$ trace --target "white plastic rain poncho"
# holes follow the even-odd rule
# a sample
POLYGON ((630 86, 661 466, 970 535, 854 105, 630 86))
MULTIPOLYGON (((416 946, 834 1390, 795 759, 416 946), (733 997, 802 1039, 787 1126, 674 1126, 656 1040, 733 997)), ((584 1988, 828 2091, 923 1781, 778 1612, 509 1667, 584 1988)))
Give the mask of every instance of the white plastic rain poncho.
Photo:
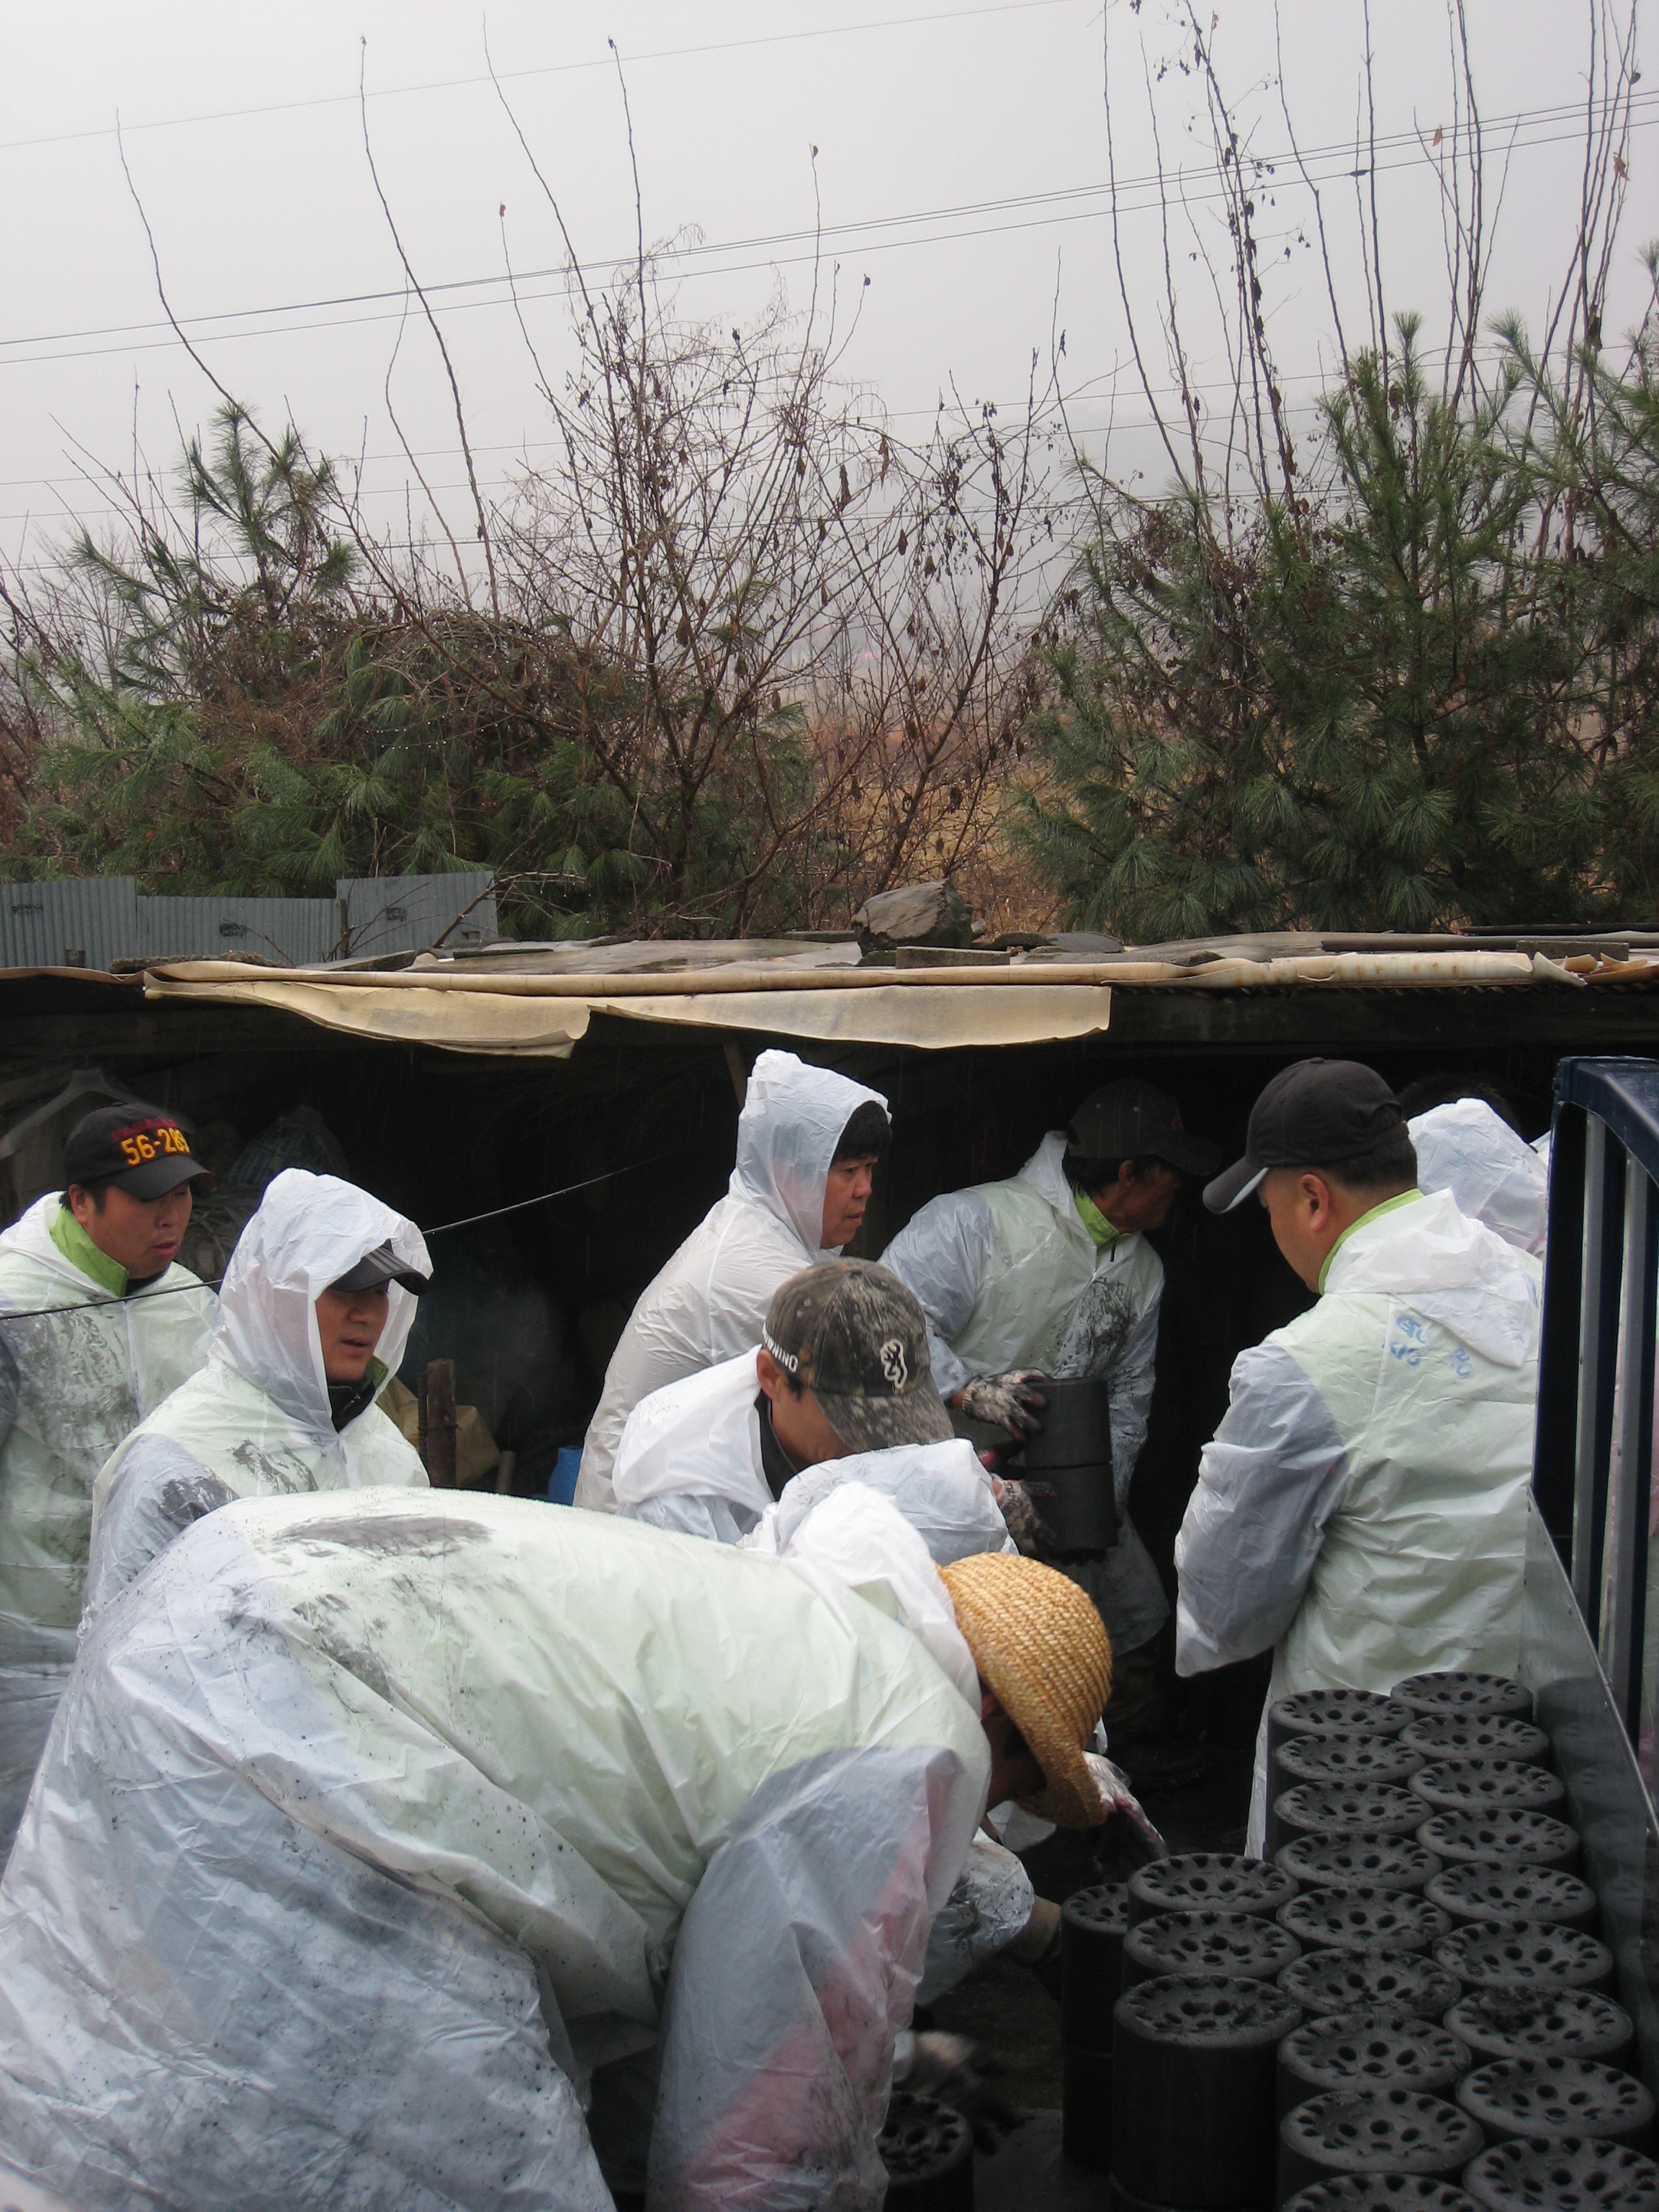
POLYGON ((769 1049, 754 1062, 738 1125, 736 1163, 728 1190, 641 1294, 609 1364, 600 1399, 586 1434, 574 1502, 580 1506, 612 1511, 611 1468, 623 1426, 633 1408, 651 1392, 756 1346, 773 1293, 793 1275, 837 1255, 819 1246, 828 1177, 837 1143, 855 1111, 866 1103, 887 1105, 881 1095, 831 1071, 808 1066, 789 1053, 769 1049))
MULTIPOLYGON (((945 1561, 926 1531, 907 1514, 902 1489, 876 1487, 870 1478, 882 1462, 907 1455, 903 1449, 823 1465, 794 1479, 743 1547, 818 1567, 911 1627, 970 1704, 977 1704, 979 1691, 975 1665, 957 1627, 950 1599, 929 1559, 945 1561), (840 1478, 814 1488, 816 1477, 840 1478)), ((1023 1935, 1030 1920, 1036 1897, 1030 1877, 1016 1855, 981 1828, 973 1838, 957 1884, 932 1919, 917 1999, 929 2004, 1023 1935)), ((953 1449, 944 1445, 909 1449, 913 1458, 953 1449)))
MULTIPOLYGON (((729 1544, 749 1537, 775 1503, 763 1468, 755 1351, 653 1393, 633 1409, 622 1433, 612 1477, 617 1510, 653 1525, 729 1544)), ((967 1442, 954 1438, 928 1446, 905 1445, 830 1462, 796 1476, 783 1487, 784 1500, 817 1499, 846 1481, 858 1481, 890 1495, 940 1565, 981 1551, 1011 1547, 989 1477, 967 1442)))
POLYGON ((84 1273, 54 1242, 51 1231, 62 1200, 56 1192, 39 1200, 0 1239, 0 1864, 3 1863, 56 1704, 69 1677, 87 1571, 93 1488, 100 1469, 122 1437, 204 1363, 216 1308, 212 1291, 177 1264, 143 1287, 122 1293, 84 1273))
MULTIPOLYGON (((877 1578, 910 1576, 900 1612, 926 1639, 929 1596, 949 1620, 950 1638, 964 1653, 941 1583, 927 1568, 988 1550, 1014 1549, 986 1471, 965 1439, 896 1447, 819 1464, 792 1477, 775 1502, 763 1468, 755 1355, 752 1352, 653 1394, 634 1409, 623 1430, 613 1474, 617 1511, 658 1527, 788 1558, 809 1558, 868 1596, 877 1578)), ((923 1979, 922 2001, 930 2002, 1021 1934, 1030 1917, 1035 1895, 1029 1876, 1014 1854, 983 1835, 976 1837, 962 1881, 934 1922, 923 1979)), ((976 1695, 970 1662, 963 1695, 976 1695)))
POLYGON ((912 1290, 927 1316, 933 1377, 942 1396, 951 1398, 969 1377, 1020 1370, 1104 1377, 1109 1382, 1115 1485, 1121 1528, 1119 1541, 1101 1559, 1073 1571, 1100 1610, 1115 1650, 1124 1654, 1151 1639, 1170 1613, 1161 1580, 1127 1512, 1130 1482, 1145 1439, 1153 1385, 1163 1276, 1162 1261, 1143 1236, 1130 1233, 1100 1251, 1083 1223, 1061 1164, 1066 1139, 1051 1132, 1014 1178, 941 1196, 921 1208, 885 1251, 881 1261, 912 1290))
POLYGON ((1516 1248, 1542 1259, 1547 1237, 1548 1164, 1483 1100, 1464 1098, 1437 1106, 1412 1119, 1407 1127, 1417 1154, 1419 1186, 1425 1192, 1448 1190, 1463 1213, 1482 1223, 1516 1248))
MULTIPOLYGON (((1385 1690, 1419 1670, 1474 1668, 1510 1674, 1516 1666, 1537 1382, 1541 1273, 1539 1264, 1461 1212, 1449 1194, 1412 1194, 1378 1207, 1349 1231, 1328 1258, 1318 1304, 1234 1362, 1229 1411, 1201 1457, 1200 1476, 1178 1538, 1177 1672, 1190 1675, 1276 1646, 1268 1702, 1304 1689, 1333 1686, 1385 1690)), ((1260 1852, 1265 1827, 1265 1765, 1260 1744, 1249 1849, 1260 1852)))
POLYGON ((558 2212, 609 2204, 581 2111, 627 2059, 655 2080, 647 2201, 655 2208, 878 2208, 885 2184, 876 2151, 896 2033, 907 2025, 931 1916, 953 1886, 983 1807, 990 1761, 978 1715, 915 1632, 828 1572, 531 1500, 386 1491, 238 1502, 195 1523, 90 1626, 0 1893, 0 2142, 30 2177, 100 2208, 381 2212, 558 2212))
MULTIPOLYGON (((377 1486, 424 1487, 428 1478, 417 1453, 380 1407, 373 1403, 336 1431, 315 1310, 316 1297, 368 1254, 390 1244, 401 1266, 425 1276, 432 1272, 426 1245, 416 1224, 358 1188, 338 1178, 289 1169, 275 1178, 240 1236, 224 1279, 206 1364, 125 1439, 102 1469, 95 1486, 86 1611, 88 1620, 189 1523, 234 1498, 377 1486)), ((416 1314, 416 1296, 393 1281, 376 1363, 395 1373, 416 1314)))

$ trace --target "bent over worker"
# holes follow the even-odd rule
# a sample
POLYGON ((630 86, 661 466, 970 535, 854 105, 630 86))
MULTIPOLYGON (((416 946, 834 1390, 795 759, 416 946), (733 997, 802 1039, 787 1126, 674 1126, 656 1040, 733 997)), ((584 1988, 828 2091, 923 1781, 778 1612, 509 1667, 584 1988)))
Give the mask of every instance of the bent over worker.
POLYGON ((64 1150, 64 1189, 40 1198, 0 1239, 0 1861, 3 1864, 72 1659, 86 1575, 93 1486, 100 1468, 122 1438, 204 1362, 216 1307, 212 1291, 173 1261, 191 1215, 192 1185, 212 1182, 174 1116, 137 1102, 87 1115, 70 1133, 64 1150))
POLYGON ((289 1169, 274 1179, 239 1239, 222 1285, 206 1364, 150 1415, 112 1454, 96 1482, 86 1608, 88 1620, 192 1521, 236 1498, 387 1485, 424 1488, 428 1479, 418 1455, 374 1400, 400 1360, 431 1270, 426 1246, 416 1224, 354 1185, 333 1176, 289 1169))
POLYGON ((811 1468, 821 1492, 831 1465, 847 1466, 849 1478, 886 1490, 939 1563, 1006 1545, 1009 1538, 993 1481, 966 1441, 957 1438, 932 1378, 925 1318, 915 1297, 893 1274, 869 1262, 842 1258, 793 1275, 772 1296, 756 1349, 651 1395, 635 1408, 623 1429, 612 1476, 617 1510, 627 1516, 728 1544, 750 1539, 792 1483, 811 1468))
MULTIPOLYGON (((615 1462, 614 1490, 621 1515, 708 1539, 796 1558, 826 1541, 842 1516, 828 1501, 868 1490, 890 1501, 937 1565, 1013 1547, 993 1481, 968 1441, 957 1437, 931 1377, 925 1320, 914 1296, 883 1267, 844 1258, 800 1273, 779 1288, 769 1307, 758 1350, 651 1395, 629 1417, 615 1462)), ((921 1990, 929 2003, 987 1958, 1001 1954, 1036 1965, 1059 1943, 1059 1908, 1037 1898, 1024 1866, 992 1836, 977 1835, 949 1905, 936 1915, 921 1990)), ((867 1542, 880 1547, 881 1517, 866 1514, 867 1542)))
POLYGON ((580 1506, 614 1511, 611 1471, 623 1425, 635 1406, 652 1391, 755 1348, 769 1301, 780 1284, 802 1268, 836 1253, 858 1234, 872 1193, 873 1170, 891 1139, 885 1101, 880 1095, 830 1070, 811 1066, 788 1053, 769 1049, 754 1062, 738 1122, 736 1161, 727 1191, 642 1292, 609 1363, 600 1398, 587 1431, 574 1502, 580 1506))
MULTIPOLYGON (((1234 1363, 1228 1412, 1207 1447, 1178 1539, 1177 1671, 1188 1675, 1273 1649, 1269 1701, 1306 1689, 1341 1686, 1385 1691, 1417 1671, 1469 1668, 1513 1674, 1517 1660, 1540 1319, 1539 1263, 1461 1212, 1449 1193, 1422 1194, 1403 1113, 1383 1079, 1360 1063, 1311 1060, 1288 1067, 1265 1087, 1250 1115, 1245 1157, 1206 1188, 1206 1204, 1223 1212, 1259 1194, 1279 1250, 1319 1303, 1234 1363)), ((1260 1854, 1266 1837, 1265 1713, 1246 1847, 1260 1854)))
POLYGON ((97 2179, 100 2201, 163 2201, 178 2212, 411 2211, 510 2203, 526 2212, 599 2212, 643 2172, 652 2207, 880 2207, 886 2185, 875 2143, 928 1931, 991 1792, 1018 1796, 1072 1826, 1095 1826, 1104 1810, 1084 1748, 1110 1684, 1105 1632, 1076 1587, 1033 1560, 988 1554, 935 1572, 915 1546, 934 1611, 924 1634, 818 1569, 528 1500, 380 1492, 240 1501, 198 1522, 92 1624, 0 1897, 0 2136, 10 2160, 45 2186, 97 2179), (611 2094, 618 2067, 641 2094, 611 2094))
POLYGON ((1164 1267, 1144 1233, 1166 1222, 1184 1179, 1212 1173, 1220 1158, 1214 1146, 1185 1131, 1176 1100, 1146 1083, 1124 1080, 1105 1085, 1082 1101, 1066 1132, 1051 1132, 1015 1177, 945 1195, 925 1206, 889 1246, 881 1261, 913 1290, 928 1316, 933 1372, 943 1395, 963 1413, 1021 1436, 1041 1426, 1041 1373, 1105 1378, 1109 1386, 1114 1480, 1121 1534, 1111 1550, 1073 1569, 1105 1618, 1121 1683, 1127 1672, 1150 1697, 1151 1659, 1133 1660, 1169 1616, 1163 1583, 1127 1513, 1128 1488, 1145 1439, 1153 1387, 1164 1267))

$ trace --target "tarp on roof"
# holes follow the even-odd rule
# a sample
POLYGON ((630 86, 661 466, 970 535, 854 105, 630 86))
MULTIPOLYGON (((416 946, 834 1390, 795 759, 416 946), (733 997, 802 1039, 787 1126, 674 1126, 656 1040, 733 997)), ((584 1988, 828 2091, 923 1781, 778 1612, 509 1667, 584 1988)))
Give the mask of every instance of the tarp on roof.
POLYGON ((508 949, 449 959, 426 956, 407 969, 319 969, 286 973, 229 962, 171 962, 146 975, 147 998, 269 1007, 360 1038, 431 1046, 466 1054, 568 1057, 595 1016, 823 1042, 942 1048, 1071 1041, 1105 1032, 1114 992, 1217 999, 1258 994, 1310 1000, 1332 994, 1534 993, 1659 984, 1659 958, 1620 960, 1592 954, 1557 960, 1518 951, 1370 951, 1176 962, 1125 956, 1091 962, 1062 961, 1050 947, 999 955, 902 949, 892 964, 853 959, 845 942, 691 948, 587 946, 577 969, 562 948, 508 949), (586 966, 596 951, 608 966, 586 966))
POLYGON ((146 997, 264 1006, 365 1038, 427 1045, 465 1053, 568 1057, 594 1015, 836 1042, 945 1048, 1042 1042, 1098 1035, 1109 1024, 1110 992, 1097 968, 1009 969, 724 970, 715 979, 703 974, 579 978, 542 975, 438 975, 430 970, 290 976, 224 963, 180 963, 146 975, 146 997))

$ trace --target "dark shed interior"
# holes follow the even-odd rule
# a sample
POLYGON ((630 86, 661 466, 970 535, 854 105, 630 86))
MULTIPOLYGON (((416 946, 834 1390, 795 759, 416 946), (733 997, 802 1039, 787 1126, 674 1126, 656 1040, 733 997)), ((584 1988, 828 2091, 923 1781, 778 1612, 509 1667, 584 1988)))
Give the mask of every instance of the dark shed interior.
MULTIPOLYGON (((768 1044, 798 1049, 870 1083, 890 1098, 896 1133, 859 1246, 871 1257, 937 1192, 1012 1173, 1096 1084, 1132 1073, 1174 1091, 1189 1126, 1237 1154, 1255 1095, 1276 1068, 1310 1053, 1364 1057, 1397 1085, 1425 1075, 1492 1085, 1528 1139, 1548 1127, 1554 1062, 1565 1051, 1650 1051, 1659 1045, 1659 995, 1644 988, 1116 989, 1106 1035, 1068 1043, 931 1051, 867 1045, 830 1048, 781 1036, 598 1016, 568 1060, 490 1057, 354 1039, 264 1008, 144 1000, 137 981, 16 973, 0 976, 0 1028, 7 1049, 0 1117, 9 1127, 82 1069, 94 1068, 188 1117, 221 1170, 283 1114, 308 1108, 336 1143, 346 1173, 412 1216, 430 1236, 438 1273, 410 1346, 405 1377, 437 1355, 456 1359, 458 1390, 516 1455, 515 1489, 544 1491, 559 1447, 580 1443, 611 1346, 639 1291, 726 1188, 744 1071, 768 1044)), ((1308 1302, 1273 1247, 1259 1207, 1216 1219, 1189 1194, 1157 1239, 1166 1268, 1157 1396, 1132 1502, 1137 1522, 1172 1583, 1172 1547, 1203 1445, 1224 1411, 1231 1358, 1308 1302)))

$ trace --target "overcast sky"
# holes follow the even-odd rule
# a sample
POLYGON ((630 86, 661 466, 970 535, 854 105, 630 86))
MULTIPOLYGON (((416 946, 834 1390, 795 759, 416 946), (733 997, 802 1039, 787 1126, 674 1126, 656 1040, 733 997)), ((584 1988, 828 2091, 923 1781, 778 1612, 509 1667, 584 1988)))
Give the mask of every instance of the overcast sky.
MULTIPOLYGON (((757 312, 776 285, 805 300, 817 193, 842 299, 862 301, 845 368, 876 388, 902 427, 924 424, 950 380, 966 398, 1015 399, 1058 314, 1076 424, 1099 431, 1115 404, 1115 462, 1152 464, 1112 265, 1101 47, 1109 33, 1119 175, 1144 181, 1155 165, 1150 103, 1167 169, 1182 168, 1195 235, 1176 222, 1170 258, 1198 344, 1200 379, 1222 375, 1197 243, 1226 261, 1206 131, 1170 0, 496 0, 484 11, 429 0, 284 0, 284 5, 13 0, 0 84, 0 179, 9 215, 0 329, 0 544, 30 564, 49 559, 71 510, 94 520, 108 503, 76 450, 125 467, 137 437, 150 466, 164 466, 216 404, 212 390, 159 319, 154 271, 113 131, 117 113, 172 302, 220 378, 275 428, 289 412, 315 447, 364 457, 370 509, 401 516, 407 477, 382 396, 403 306, 403 276, 366 162, 356 87, 363 67, 374 152, 407 250, 444 319, 485 485, 499 489, 547 430, 503 283, 502 222, 543 357, 557 362, 566 322, 558 234, 488 77, 484 42, 585 262, 631 251, 635 213, 612 39, 627 76, 648 240, 693 232, 702 247, 678 264, 683 309, 728 324, 757 312)), ((1588 0, 1468 0, 1492 200, 1509 158, 1486 304, 1540 323, 1571 248, 1583 161, 1588 0)), ((1421 307, 1438 343, 1446 289, 1434 178, 1410 140, 1453 123, 1446 0, 1377 0, 1372 10, 1381 218, 1390 306, 1421 307)), ((1284 90, 1304 148, 1322 173, 1349 338, 1364 328, 1351 155, 1365 37, 1359 0, 1282 0, 1284 90)), ((1263 217, 1274 342, 1293 404, 1308 407, 1330 352, 1330 322, 1305 194, 1280 167, 1263 217)), ((1271 4, 1219 0, 1212 51, 1259 155, 1285 153, 1271 4)), ((411 319, 393 374, 393 401, 435 492, 459 514, 465 503, 449 392, 429 333, 411 319)), ((1641 245, 1659 231, 1659 81, 1640 86, 1609 331, 1627 328, 1642 310, 1641 245)), ((1164 251, 1153 194, 1127 191, 1121 237, 1128 286, 1155 336, 1164 251)))

